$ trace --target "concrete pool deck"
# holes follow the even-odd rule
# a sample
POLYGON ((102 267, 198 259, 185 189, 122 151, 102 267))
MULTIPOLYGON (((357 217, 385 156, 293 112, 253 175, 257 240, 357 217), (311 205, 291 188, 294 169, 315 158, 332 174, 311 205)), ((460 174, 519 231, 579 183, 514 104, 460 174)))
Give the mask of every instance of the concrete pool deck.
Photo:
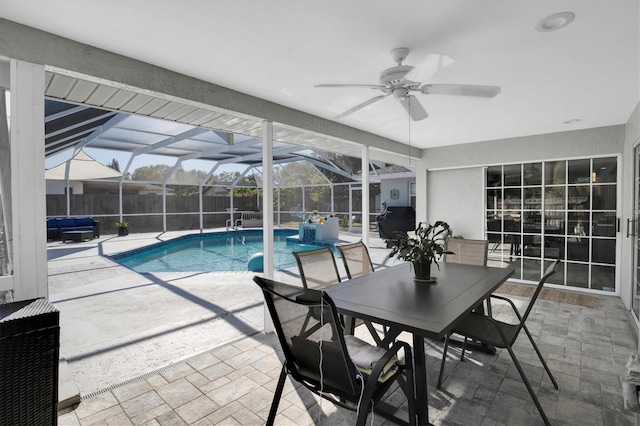
MULTIPOLYGON (((83 399, 132 379, 262 330, 264 314, 263 299, 258 287, 252 282, 253 272, 161 273, 139 274, 119 264, 106 256, 182 236, 191 232, 133 234, 123 237, 107 235, 94 240, 77 243, 52 242, 48 244, 48 262, 50 301, 61 311, 61 354, 66 360, 69 371, 83 399)), ((386 261, 389 252, 383 241, 372 234, 370 241, 371 256, 377 268, 386 261)), ((296 267, 288 271, 276 272, 276 279, 288 282, 300 282, 296 267)), ((346 243, 360 240, 361 234, 340 232, 340 240, 346 243)), ((343 266, 338 262, 339 271, 346 277, 343 266)))
MULTIPOLYGON (((61 312, 62 354, 69 359, 68 370, 82 392, 82 403, 59 413, 59 426, 119 425, 264 425, 281 367, 281 357, 275 335, 256 332, 262 327, 263 309, 261 296, 248 273, 166 274, 137 274, 102 256, 185 233, 113 236, 83 243, 49 244, 51 298, 61 312)), ((597 296, 595 305, 590 307, 547 300, 538 300, 528 324, 561 388, 553 389, 526 337, 520 336, 515 350, 553 425, 589 425, 640 424, 638 415, 624 407, 621 385, 629 355, 637 351, 637 333, 631 317, 618 297, 597 296)), ((441 343, 426 339, 430 423, 439 426, 469 424, 500 425, 543 424, 506 351, 500 351, 496 356, 467 352, 468 362, 452 361, 460 355, 453 348, 445 372, 447 378, 443 389, 435 389, 441 356, 441 343)), ((288 380, 278 409, 277 424, 296 425, 354 425, 355 414, 323 401, 288 380)), ((388 252, 382 240, 372 237, 369 246, 376 269, 386 264, 388 252)), ((275 278, 293 281, 300 280, 292 270, 275 278)), ((521 310, 529 300, 525 297, 511 296, 521 310)), ((371 423, 380 426, 391 424, 378 416, 371 416, 371 423)), ((357 241, 361 235, 341 233, 343 241, 357 241)), ((404 401, 396 389, 389 397, 397 403, 404 401)), ((499 316, 504 312, 494 307, 493 314, 499 316)))

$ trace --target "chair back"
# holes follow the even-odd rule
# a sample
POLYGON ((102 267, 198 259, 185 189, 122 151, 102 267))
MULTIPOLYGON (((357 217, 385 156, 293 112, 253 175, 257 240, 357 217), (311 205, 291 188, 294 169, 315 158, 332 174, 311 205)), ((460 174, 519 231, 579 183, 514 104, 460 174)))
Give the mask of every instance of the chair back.
POLYGON ((453 238, 448 240, 446 249, 454 253, 452 254, 447 254, 445 258, 445 262, 483 266, 487 266, 488 240, 478 240, 453 238))
POLYGON ((349 400, 360 397, 361 383, 357 378, 359 373, 349 356, 344 339, 343 325, 339 319, 334 303, 328 294, 322 291, 282 283, 256 276, 254 280, 261 288, 285 357, 286 368, 295 380, 305 384, 315 390, 344 397, 349 400))
POLYGON ((554 274, 556 266, 560 263, 560 260, 555 260, 546 270, 543 276, 539 282, 533 295, 525 312, 522 316, 516 337, 525 322, 531 311, 542 289, 544 284, 550 276, 554 274))
POLYGON ((298 265, 300 275, 305 288, 320 289, 337 283, 341 281, 340 277, 332 251, 326 247, 307 251, 293 252, 295 258, 298 265))
POLYGON ((361 241, 354 243, 335 246, 339 251, 342 257, 346 272, 349 279, 368 274, 374 271, 374 268, 366 245, 361 241))

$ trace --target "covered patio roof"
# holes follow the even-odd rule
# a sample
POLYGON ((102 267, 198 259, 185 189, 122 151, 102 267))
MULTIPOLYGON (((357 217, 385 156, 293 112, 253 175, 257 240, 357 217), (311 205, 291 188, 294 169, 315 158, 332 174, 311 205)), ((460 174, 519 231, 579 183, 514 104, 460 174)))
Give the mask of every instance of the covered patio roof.
MULTIPOLYGON (((49 157, 71 149, 77 150, 86 147, 123 151, 131 154, 131 158, 143 154, 150 154, 174 157, 180 162, 194 159, 212 161, 212 167, 216 164, 234 164, 260 168, 262 164, 262 142, 259 123, 249 123, 221 114, 214 118, 215 114, 203 110, 176 115, 147 112, 149 116, 138 115, 145 109, 140 108, 133 112, 121 112, 47 99, 45 103, 45 156, 49 157)), ((274 137, 273 159, 274 165, 298 161, 305 161, 343 177, 347 181, 361 181, 360 173, 349 169, 347 165, 331 160, 325 153, 330 151, 353 157, 359 157, 358 145, 334 142, 330 148, 327 138, 314 138, 307 134, 289 129, 279 128, 274 137)), ((413 174, 411 170, 401 166, 373 160, 370 164, 370 174, 374 180, 386 177, 409 176, 413 174)), ((139 94, 131 93, 135 99, 139 94)))

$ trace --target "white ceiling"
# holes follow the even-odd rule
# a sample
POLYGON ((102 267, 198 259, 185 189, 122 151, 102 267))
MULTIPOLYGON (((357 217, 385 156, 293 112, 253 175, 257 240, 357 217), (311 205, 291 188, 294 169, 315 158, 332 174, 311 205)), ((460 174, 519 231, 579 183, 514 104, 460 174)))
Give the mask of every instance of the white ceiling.
POLYGON ((389 52, 397 46, 412 49, 405 64, 420 66, 431 52, 452 56, 456 62, 431 76, 418 72, 417 80, 426 83, 452 83, 502 86, 502 93, 492 99, 416 94, 431 117, 411 124, 401 104, 389 97, 338 121, 345 124, 421 148, 621 124, 626 123, 640 98, 640 3, 636 0, 570 1, 553 0, 525 1, 300 1, 139 1, 0 0, 0 17, 37 28, 332 120, 335 115, 380 93, 371 89, 313 88, 318 83, 356 83, 377 84, 380 71, 394 65, 389 52), (569 26, 554 32, 537 32, 534 28, 541 18, 562 11, 574 12, 576 18, 569 26), (575 124, 562 124, 576 117, 582 121, 575 124))

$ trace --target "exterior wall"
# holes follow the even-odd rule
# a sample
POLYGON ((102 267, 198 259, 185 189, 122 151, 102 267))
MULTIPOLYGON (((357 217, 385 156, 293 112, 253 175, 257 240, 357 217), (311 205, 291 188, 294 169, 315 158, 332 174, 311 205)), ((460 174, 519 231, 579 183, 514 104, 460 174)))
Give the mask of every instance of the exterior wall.
POLYGON ((632 270, 633 266, 633 250, 632 239, 626 237, 626 220, 634 218, 634 205, 633 201, 634 197, 634 147, 640 140, 640 101, 626 124, 624 135, 622 183, 622 203, 621 226, 624 233, 622 237, 622 246, 620 276, 622 293, 620 297, 627 308, 631 308, 631 300, 634 289, 632 270))
POLYGON ((409 183, 415 181, 412 179, 389 179, 387 180, 382 180, 380 184, 381 198, 380 196, 381 202, 386 202, 387 206, 406 206, 410 205, 409 183), (391 190, 398 190, 399 195, 398 199, 395 200, 391 198, 391 190))
POLYGON ((423 151, 423 159, 427 170, 459 168, 500 164, 516 163, 526 161, 535 161, 576 157, 584 157, 622 153, 625 129, 624 125, 612 126, 547 134, 480 142, 427 149, 423 151))
POLYGON ((435 172, 430 172, 427 188, 427 194, 431 195, 427 208, 430 223, 440 220, 447 222, 451 227, 455 236, 461 235, 466 239, 484 239, 484 224, 482 213, 484 209, 484 193, 482 186, 484 179, 484 169, 480 167, 473 168, 446 170, 435 172))
MULTIPOLYGON (((65 194, 66 192, 66 184, 64 181, 50 180, 46 180, 46 194, 56 195, 65 194)), ((73 194, 78 195, 83 194, 83 183, 76 181, 71 181, 69 185, 73 194)))
MULTIPOLYGON (((631 207, 626 205, 632 201, 633 189, 627 188, 626 182, 633 182, 633 166, 632 145, 640 136, 638 129, 638 107, 634 114, 627 124, 623 125, 474 143, 447 147, 442 147, 425 150, 422 163, 427 170, 428 175, 427 196, 428 216, 430 221, 445 220, 452 226, 455 234, 461 234, 466 238, 484 238, 483 210, 484 206, 484 167, 489 165, 571 158, 626 154, 620 163, 622 180, 618 183, 624 192, 619 207, 618 215, 621 219, 621 224, 625 222, 631 207)), ((622 256, 618 265, 619 293, 626 306, 630 308, 630 272, 631 268, 630 245, 621 231, 618 235, 622 241, 622 256)))

